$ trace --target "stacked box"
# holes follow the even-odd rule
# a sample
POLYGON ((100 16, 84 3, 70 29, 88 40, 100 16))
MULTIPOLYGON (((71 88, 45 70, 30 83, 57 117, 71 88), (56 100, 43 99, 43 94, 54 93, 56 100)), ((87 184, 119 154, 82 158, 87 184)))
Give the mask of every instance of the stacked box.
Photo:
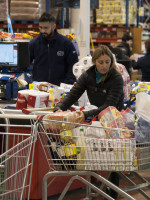
POLYGON ((88 170, 112 171, 133 171, 137 170, 137 162, 136 147, 136 143, 135 139, 103 139, 91 138, 87 138, 86 141, 85 163, 85 169, 88 170))
MULTIPOLYGON (((99 0, 99 9, 96 9, 96 23, 113 24, 125 24, 126 22, 126 0, 121 1, 117 0, 99 0)), ((136 18, 135 16, 136 10, 136 1, 132 1, 131 3, 129 0, 129 23, 132 24, 136 18)))
POLYGON ((7 16, 8 4, 6 0, 0 0, 0 21, 7 21, 7 16))
POLYGON ((29 1, 29 0, 24 1, 20 0, 11 0, 10 7, 10 13, 11 19, 20 20, 35 20, 39 19, 39 0, 33 0, 29 1))

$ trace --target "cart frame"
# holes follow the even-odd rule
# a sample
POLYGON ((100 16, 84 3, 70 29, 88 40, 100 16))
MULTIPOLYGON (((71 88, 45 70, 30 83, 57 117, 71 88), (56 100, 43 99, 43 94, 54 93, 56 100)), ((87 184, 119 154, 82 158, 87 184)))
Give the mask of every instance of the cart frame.
MULTIPOLYGON (((73 182, 74 180, 78 180, 82 182, 86 185, 86 199, 90 199, 91 197, 101 195, 106 198, 110 200, 114 199, 111 197, 103 191, 104 186, 106 186, 112 189, 118 193, 120 195, 126 198, 126 199, 130 199, 133 200, 134 198, 126 192, 130 191, 137 190, 147 199, 150 199, 150 198, 143 190, 143 188, 148 187, 150 187, 150 183, 139 175, 135 170, 131 170, 130 173, 135 175, 143 182, 141 184, 137 185, 128 177, 124 173, 120 171, 116 171, 119 175, 121 177, 128 182, 133 185, 133 186, 126 188, 121 189, 109 181, 108 179, 111 173, 111 171, 107 170, 105 170, 109 172, 107 177, 105 178, 103 177, 94 170, 77 170, 65 170, 67 171, 62 170, 58 170, 53 168, 49 160, 53 160, 54 159, 50 158, 45 149, 47 145, 42 144, 42 135, 46 135, 47 138, 49 133, 45 130, 44 130, 43 126, 43 122, 40 122, 38 126, 39 127, 41 126, 43 130, 41 130, 38 134, 39 137, 42 145, 43 145, 43 149, 49 166, 50 171, 46 174, 45 175, 43 179, 42 190, 42 199, 45 200, 47 199, 47 187, 51 185, 57 176, 71 176, 71 178, 60 195, 58 199, 60 200, 63 199, 68 190, 70 186, 73 182), (101 182, 101 186, 100 187, 96 187, 92 182, 91 184, 91 177, 95 178, 101 182), (48 180, 49 178, 53 178, 51 182, 48 185, 48 180), (91 191, 91 189, 95 191, 96 192, 94 195, 91 191), (84 175, 87 178, 83 178, 84 175)), ((67 124, 72 125, 81 126, 81 124, 64 122, 67 124)), ((112 130, 116 130, 127 131, 127 130, 111 128, 112 130)), ((59 122, 55 120, 50 120, 52 124, 53 123, 59 122)), ((89 125, 87 125, 82 125, 82 127, 85 127, 89 125)), ((60 121, 59 123, 65 123, 61 121, 60 121)), ((96 128, 100 128, 99 127, 92 126, 96 128)), ((150 143, 146 144, 150 146, 150 143)), ((47 120, 45 121, 50 121, 48 120, 47 120)), ((104 128, 105 127, 101 127, 102 128, 104 128)))

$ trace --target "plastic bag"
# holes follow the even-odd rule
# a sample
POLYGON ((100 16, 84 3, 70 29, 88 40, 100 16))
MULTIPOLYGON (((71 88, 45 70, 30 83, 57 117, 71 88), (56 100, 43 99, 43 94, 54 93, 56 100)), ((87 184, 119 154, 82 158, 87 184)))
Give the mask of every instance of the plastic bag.
POLYGON ((137 119, 135 125, 135 131, 136 129, 135 134, 136 141, 140 143, 143 142, 150 142, 150 131, 149 133, 150 127, 150 122, 148 122, 141 117, 137 119))
POLYGON ((141 93, 136 94, 136 103, 135 110, 135 114, 137 118, 137 119, 141 117, 148 122, 150 122, 150 105, 149 107, 150 103, 150 95, 144 92, 139 92, 141 93))
POLYGON ((138 143, 139 142, 149 142, 150 140, 150 132, 149 134, 150 126, 150 95, 144 92, 141 92, 136 95, 136 105, 135 112, 137 119, 136 117, 135 128, 135 137, 138 143))
POLYGON ((129 100, 130 90, 130 77, 124 65, 117 63, 117 68, 121 74, 124 82, 123 90, 124 96, 124 101, 128 101, 129 100))

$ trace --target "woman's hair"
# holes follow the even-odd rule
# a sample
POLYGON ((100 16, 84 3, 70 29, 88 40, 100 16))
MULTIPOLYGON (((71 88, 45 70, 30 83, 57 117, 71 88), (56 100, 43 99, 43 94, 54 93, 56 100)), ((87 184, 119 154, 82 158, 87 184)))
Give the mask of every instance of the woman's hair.
POLYGON ((39 20, 39 22, 49 22, 53 24, 57 23, 56 22, 55 16, 54 18, 51 14, 50 14, 46 12, 44 12, 41 16, 39 20))
POLYGON ((147 39, 145 42, 145 48, 147 53, 149 53, 150 51, 150 39, 147 39))
POLYGON ((116 66, 115 62, 114 57, 111 51, 108 47, 104 45, 100 45, 94 52, 92 57, 92 61, 94 65, 95 64, 97 59, 101 56, 106 55, 109 57, 110 57, 111 61, 110 69, 113 68, 117 69, 116 68, 116 66))

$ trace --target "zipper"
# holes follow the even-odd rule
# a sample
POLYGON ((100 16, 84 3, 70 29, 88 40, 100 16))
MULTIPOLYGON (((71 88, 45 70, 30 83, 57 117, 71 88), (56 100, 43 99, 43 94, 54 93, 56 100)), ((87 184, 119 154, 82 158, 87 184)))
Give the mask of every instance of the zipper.
POLYGON ((48 81, 50 84, 51 77, 51 73, 49 65, 50 67, 49 63, 50 65, 49 61, 50 63, 49 58, 49 52, 50 54, 49 49, 49 42, 47 46, 48 46, 48 81))

